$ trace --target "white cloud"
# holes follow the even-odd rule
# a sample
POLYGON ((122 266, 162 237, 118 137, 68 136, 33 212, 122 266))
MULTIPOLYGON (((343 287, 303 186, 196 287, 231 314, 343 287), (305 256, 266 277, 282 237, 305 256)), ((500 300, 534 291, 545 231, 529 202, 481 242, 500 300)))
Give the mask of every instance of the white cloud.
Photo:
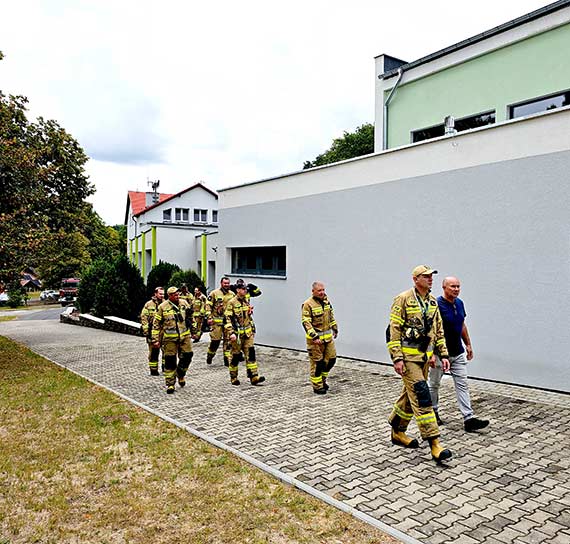
POLYGON ((328 148, 333 139, 363 123, 374 121, 374 57, 382 52, 411 61, 547 4, 542 1, 525 0, 509 3, 436 0, 431 2, 404 0, 396 4, 367 0, 344 2, 290 0, 284 4, 257 0, 205 2, 172 1, 160 4, 146 0, 70 0, 28 1, 3 5, 0 33, 5 60, 0 63, 2 91, 29 96, 31 114, 55 119, 76 138, 92 158, 86 168, 98 190, 92 201, 105 221, 112 224, 123 222, 127 189, 145 190, 147 179, 160 179, 163 192, 176 192, 200 180, 214 189, 298 170, 302 164, 328 148))

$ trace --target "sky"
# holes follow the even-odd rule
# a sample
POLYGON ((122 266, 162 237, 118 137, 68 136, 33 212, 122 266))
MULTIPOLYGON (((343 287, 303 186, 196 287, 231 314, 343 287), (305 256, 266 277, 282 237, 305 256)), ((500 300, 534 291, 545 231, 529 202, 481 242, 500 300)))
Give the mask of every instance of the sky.
POLYGON ((149 191, 149 181, 160 180, 159 192, 176 193, 199 181, 214 190, 301 170, 304 162, 327 150, 334 139, 374 119, 374 57, 384 53, 410 62, 551 3, 543 1, 449 0, 383 2, 379 0, 290 0, 286 2, 219 0, 215 2, 126 0, 29 0, 3 3, 0 20, 0 49, 5 55, 0 64, 0 91, 25 96, 29 98, 29 118, 54 119, 76 139, 90 158, 85 168, 97 192, 89 199, 107 225, 123 224, 128 190, 149 191))

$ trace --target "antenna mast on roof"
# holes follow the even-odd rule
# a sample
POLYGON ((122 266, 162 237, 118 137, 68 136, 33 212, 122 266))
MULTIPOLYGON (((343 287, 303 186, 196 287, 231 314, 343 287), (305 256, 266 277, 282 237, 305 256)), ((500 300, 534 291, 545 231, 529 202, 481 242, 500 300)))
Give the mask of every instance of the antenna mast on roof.
POLYGON ((160 180, 153 181, 147 180, 147 185, 151 185, 153 193, 152 197, 152 201, 155 205, 159 200, 158 188, 160 184, 160 180))

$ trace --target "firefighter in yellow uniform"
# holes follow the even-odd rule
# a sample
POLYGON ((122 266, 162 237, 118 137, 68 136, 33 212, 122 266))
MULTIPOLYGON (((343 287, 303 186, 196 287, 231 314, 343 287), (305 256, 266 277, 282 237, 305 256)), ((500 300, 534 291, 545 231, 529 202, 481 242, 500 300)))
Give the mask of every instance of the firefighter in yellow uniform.
POLYGON ((199 341, 202 335, 203 326, 204 320, 206 316, 206 308, 207 300, 206 296, 202 293, 199 287, 195 287, 194 292, 194 299, 192 304, 193 314, 194 321, 196 329, 196 333, 194 339, 197 343, 199 341))
POLYGON ((190 306, 192 306, 194 301, 194 296, 190 293, 188 289, 187 284, 183 283, 180 288, 180 293, 179 298, 186 301, 190 306))
POLYGON ((151 376, 159 376, 158 363, 160 352, 160 347, 154 347, 152 341, 153 318, 159 306, 163 302, 164 296, 164 291, 163 287, 156 287, 153 296, 149 301, 145 303, 140 316, 142 330, 147 342, 149 350, 148 361, 151 376))
POLYGON ((247 375, 252 385, 257 385, 265 381, 265 377, 259 375, 254 344, 255 328, 252 316, 253 310, 247 295, 247 287, 243 280, 238 280, 236 287, 237 294, 228 302, 225 312, 225 330, 226 336, 231 343, 232 357, 229 366, 230 378, 232 385, 241 385, 238 376, 238 364, 245 360, 247 375))
POLYGON ((169 287, 167 291, 168 300, 159 305, 154 317, 152 336, 153 345, 158 348, 162 342, 164 357, 164 375, 168 394, 174 393, 176 380, 178 378, 179 388, 186 385, 185 377, 193 356, 191 335, 193 331, 192 316, 191 308, 187 302, 180 298, 178 287, 169 287))
POLYGON ((327 297, 324 284, 318 280, 312 283, 312 296, 302 304, 302 324, 306 333, 307 346, 310 362, 310 378, 314 394, 325 394, 329 388, 327 381, 329 373, 336 363, 336 352, 334 340, 338 334, 338 326, 335 319, 332 305, 327 297))
POLYGON ((206 314, 210 328, 210 342, 207 353, 206 363, 211 364, 218 348, 223 339, 223 354, 225 366, 229 366, 231 354, 231 347, 227 338, 224 333, 224 315, 227 304, 235 295, 230 289, 230 281, 228 277, 223 277, 220 284, 220 288, 211 292, 208 298, 206 309, 206 314))
POLYGON ((411 419, 415 417, 418 428, 423 439, 429 441, 433 459, 438 463, 451 457, 453 452, 440 446, 439 438, 440 434, 432 404, 427 379, 429 366, 435 366, 435 354, 439 355, 444 370, 449 369, 449 363, 442 322, 436 299, 430 293, 433 281, 433 274, 438 273, 425 264, 414 268, 412 272, 414 287, 400 294, 395 298, 391 308, 389 328, 387 332, 387 347, 394 365, 394 370, 402 377, 403 383, 402 391, 389 418, 392 443, 407 448, 419 448, 418 440, 409 438, 406 431, 411 419))

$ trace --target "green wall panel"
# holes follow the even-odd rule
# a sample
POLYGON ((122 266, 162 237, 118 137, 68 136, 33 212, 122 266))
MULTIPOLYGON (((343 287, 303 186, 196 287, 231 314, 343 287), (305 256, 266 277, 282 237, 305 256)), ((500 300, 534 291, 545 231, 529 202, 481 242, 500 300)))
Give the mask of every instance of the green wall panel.
POLYGON ((507 105, 558 91, 570 89, 570 56, 567 51, 570 40, 570 24, 557 28, 427 76, 399 87, 389 107, 388 148, 411 143, 411 131, 442 123, 446 114, 458 118, 491 110, 496 111, 496 123, 507 119, 507 105))

